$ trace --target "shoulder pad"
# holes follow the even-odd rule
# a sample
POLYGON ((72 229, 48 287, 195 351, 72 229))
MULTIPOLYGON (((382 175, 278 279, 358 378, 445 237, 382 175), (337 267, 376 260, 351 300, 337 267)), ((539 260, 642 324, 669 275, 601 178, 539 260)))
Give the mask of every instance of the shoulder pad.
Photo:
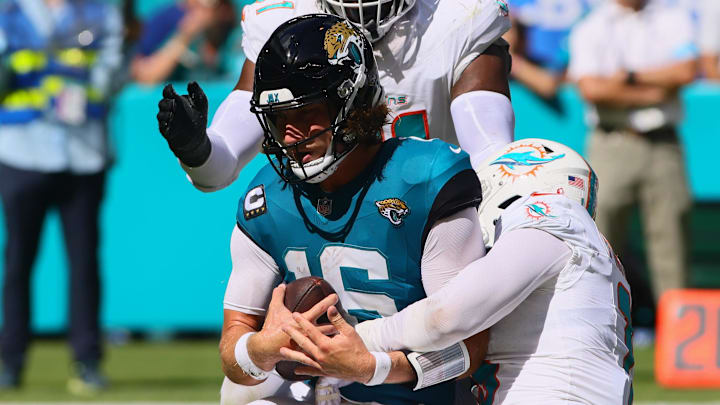
POLYGON ((314 1, 283 1, 271 2, 257 1, 245 6, 242 11, 241 27, 243 32, 242 47, 247 59, 254 63, 260 51, 266 42, 278 26, 294 17, 304 14, 318 12, 314 1))

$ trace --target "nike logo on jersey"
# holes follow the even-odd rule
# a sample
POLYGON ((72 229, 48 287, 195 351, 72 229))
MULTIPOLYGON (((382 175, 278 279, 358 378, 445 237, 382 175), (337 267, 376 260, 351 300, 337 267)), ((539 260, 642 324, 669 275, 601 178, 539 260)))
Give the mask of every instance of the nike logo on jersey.
POLYGON ((457 154, 461 153, 462 149, 460 147, 456 147, 450 146, 450 150, 454 153, 457 154))

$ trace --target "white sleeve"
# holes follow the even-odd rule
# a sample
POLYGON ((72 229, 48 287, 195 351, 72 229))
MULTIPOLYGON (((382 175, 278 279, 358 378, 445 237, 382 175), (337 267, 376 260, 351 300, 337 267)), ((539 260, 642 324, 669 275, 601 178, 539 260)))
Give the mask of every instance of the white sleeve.
POLYGON ((279 269, 272 257, 264 251, 236 226, 232 232, 231 243, 232 271, 226 289, 223 308, 254 315, 264 315, 271 299, 272 291, 275 286, 279 285, 282 279, 279 269))
POLYGON ((255 63, 262 48, 276 28, 286 21, 298 15, 296 7, 300 7, 305 8, 307 5, 300 2, 288 2, 273 4, 264 4, 261 2, 250 2, 242 8, 241 26, 243 34, 241 44, 244 53, 247 59, 253 63, 255 63))
POLYGON ((193 185, 200 190, 208 192, 218 190, 228 186, 237 178, 239 172, 260 150, 259 144, 263 136, 263 131, 256 117, 250 110, 250 100, 253 93, 242 90, 234 90, 219 106, 207 131, 212 146, 208 160, 198 167, 190 167, 180 163, 193 185))
POLYGON ((442 288, 427 298, 416 302, 390 317, 367 321, 355 326, 370 351, 387 351, 407 349, 417 351, 428 351, 439 350, 471 336, 490 327, 508 314, 527 298, 531 292, 564 269, 572 255, 572 250, 563 241, 541 230, 528 228, 510 231, 502 236, 486 256, 470 264, 442 288))
POLYGON ((421 264, 421 273, 424 289, 427 295, 434 293, 454 277, 467 265, 485 255, 485 249, 481 230, 477 215, 477 210, 473 207, 468 207, 435 223, 429 232, 425 242, 421 264))
POLYGON ((470 156, 472 167, 477 168, 491 154, 513 141, 514 135, 515 118, 513 108, 509 98, 502 94, 496 92, 483 90, 468 92, 460 95, 451 102, 451 113, 459 144, 470 156))

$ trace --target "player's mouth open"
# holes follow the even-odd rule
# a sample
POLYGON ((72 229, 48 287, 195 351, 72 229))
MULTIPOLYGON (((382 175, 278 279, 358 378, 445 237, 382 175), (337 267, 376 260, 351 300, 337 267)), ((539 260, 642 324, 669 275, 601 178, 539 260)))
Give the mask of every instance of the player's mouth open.
POLYGON ((314 160, 314 158, 311 152, 307 150, 298 150, 294 153, 296 161, 301 162, 299 163, 305 164, 313 160, 314 160))
POLYGON ((308 152, 299 152, 299 155, 302 163, 304 164, 309 162, 313 160, 312 154, 308 152))

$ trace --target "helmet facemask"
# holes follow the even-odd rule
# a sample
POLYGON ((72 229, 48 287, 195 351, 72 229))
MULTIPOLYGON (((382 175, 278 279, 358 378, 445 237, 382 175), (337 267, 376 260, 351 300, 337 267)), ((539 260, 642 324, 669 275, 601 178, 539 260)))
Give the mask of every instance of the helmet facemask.
POLYGON ((326 12, 340 16, 349 20, 358 25, 365 35, 369 38, 371 42, 375 42, 382 38, 390 29, 392 25, 412 8, 415 4, 415 0, 376 0, 372 1, 362 0, 317 0, 320 9, 326 12))
POLYGON ((274 105, 256 112, 265 134, 262 146, 264 153, 275 158, 269 161, 284 181, 291 183, 303 182, 314 183, 320 183, 334 173, 342 160, 357 146, 357 138, 345 130, 345 123, 347 116, 347 111, 338 111, 334 115, 330 104, 320 100, 296 103, 286 106, 274 105), (277 126, 280 115, 289 110, 302 108, 315 103, 322 103, 325 107, 331 122, 330 126, 308 137, 290 144, 284 144, 285 128, 277 126), (303 163, 304 152, 303 147, 312 141, 324 135, 330 131, 330 141, 323 156, 303 163))

